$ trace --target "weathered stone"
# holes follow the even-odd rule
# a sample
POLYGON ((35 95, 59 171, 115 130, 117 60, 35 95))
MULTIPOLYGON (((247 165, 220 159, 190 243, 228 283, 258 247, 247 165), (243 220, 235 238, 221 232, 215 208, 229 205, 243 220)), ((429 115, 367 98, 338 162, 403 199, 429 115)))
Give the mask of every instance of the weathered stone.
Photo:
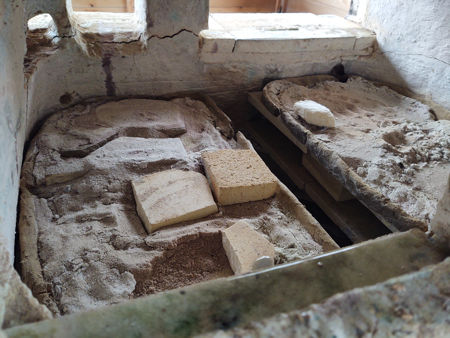
MULTIPOLYGON (((22 182, 21 209, 19 225, 23 278, 40 300, 56 314, 67 314, 116 303, 129 299, 232 274, 222 247, 219 230, 227 228, 238 219, 246 219, 264 232, 274 246, 276 263, 288 262, 316 255, 337 248, 336 244, 314 219, 286 188, 282 188, 275 198, 249 203, 243 208, 238 205, 221 208, 220 212, 198 220, 184 221, 148 234, 137 212, 131 182, 148 175, 169 170, 195 171, 199 176, 202 171, 201 154, 204 150, 252 147, 239 132, 236 141, 230 121, 211 100, 206 100, 207 104, 190 98, 180 98, 167 101, 144 100, 135 103, 140 114, 130 113, 125 120, 117 111, 109 120, 106 110, 104 122, 99 121, 96 108, 103 107, 103 100, 75 106, 57 113, 47 120, 31 143, 22 170, 22 182), (160 129, 161 125, 168 126, 171 122, 165 115, 171 115, 170 110, 179 112, 187 130, 177 138, 168 138, 160 129), (180 254, 189 247, 192 255, 180 254), (139 103, 144 102, 145 110, 139 103)), ((128 111, 132 104, 126 100, 119 105, 128 111)), ((182 196, 189 197, 189 191, 183 191, 182 196)))
POLYGON ((52 318, 51 312, 45 306, 40 304, 33 296, 30 290, 21 280, 18 274, 9 262, 9 255, 6 250, 4 237, 0 236, 0 328, 5 329, 19 325, 52 318))
POLYGON ((231 267, 236 275, 242 274, 273 266, 274 262, 274 249, 272 244, 259 233, 250 227, 248 223, 244 221, 239 221, 230 227, 222 231, 222 243, 230 263, 231 267))
POLYGON ((254 150, 219 150, 218 151, 206 152, 202 153, 202 158, 206 173, 210 182, 215 196, 219 204, 223 205, 227 205, 259 200, 271 197, 275 194, 278 186, 278 180, 270 171, 262 160, 254 150))
POLYGON ((150 233, 162 227, 186 221, 193 220, 207 216, 218 211, 210 190, 207 180, 202 174, 193 171, 171 170, 167 170, 140 178, 132 182, 133 190, 137 206, 137 210, 140 217, 144 223, 148 232, 150 233))
MULTIPOLYGON (((6 332, 11 337, 22 337, 26 335, 40 335, 48 337, 71 336, 142 336, 187 337, 219 329, 230 329, 282 313, 303 309, 312 304, 321 302, 338 293, 382 282, 405 273, 416 271, 425 266, 441 262, 448 254, 435 250, 422 231, 414 230, 383 237, 313 258, 264 271, 232 278, 224 278, 211 282, 203 283, 88 312, 65 316, 59 319, 11 329, 6 332), (125 317, 128 325, 123 325, 125 317)), ((419 317, 425 302, 430 311, 424 314, 425 320, 428 313, 437 319, 436 323, 445 323, 448 317, 445 305, 448 298, 448 264, 440 274, 435 274, 436 278, 430 278, 430 269, 420 272, 421 287, 414 288, 419 291, 410 295, 407 287, 397 288, 402 300, 411 297, 420 297, 416 310, 419 317)), ((348 297, 349 317, 362 315, 352 310, 352 297, 348 297)), ((360 302, 367 305, 373 315, 374 308, 370 303, 360 302)), ((395 311, 395 307, 388 305, 387 311, 395 311)), ((377 303, 380 294, 373 297, 377 303)), ((361 298, 364 299, 364 293, 360 291, 361 298)), ((362 319, 359 324, 367 323, 362 319)))
POLYGON ((357 289, 337 295, 320 304, 313 305, 305 309, 281 314, 258 321, 254 321, 245 326, 226 331, 219 331, 201 336, 205 337, 297 337, 301 336, 314 337, 357 337, 368 334, 383 337, 403 335, 414 336, 444 337, 448 335, 450 324, 447 305, 449 300, 448 291, 448 277, 450 273, 450 258, 441 263, 376 285, 357 289))
POLYGON ((449 175, 446 189, 442 197, 439 202, 437 207, 436 212, 431 222, 430 226, 431 238, 441 245, 445 247, 450 248, 450 175, 449 175))
POLYGON ((181 113, 182 107, 167 101, 159 100, 133 99, 111 102, 98 106, 95 110, 95 114, 99 121, 111 127, 120 128, 151 128, 167 135, 171 137, 178 136, 186 132, 185 122, 181 113))
POLYGON ((442 176, 446 177, 450 163, 450 155, 448 137, 450 124, 447 120, 435 121, 428 106, 409 97, 404 96, 385 86, 365 80, 359 77, 352 77, 344 84, 323 76, 309 76, 284 80, 277 80, 266 85, 263 92, 264 100, 270 110, 280 115, 279 119, 333 177, 337 179, 348 191, 370 209, 391 230, 403 230, 416 227, 426 230, 442 191, 442 176), (336 126, 332 129, 319 128, 298 119, 294 107, 296 102, 306 98, 320 103, 331 109, 336 118, 336 126), (395 138, 403 141, 399 143, 395 138), (355 99, 358 103, 352 104, 355 99))

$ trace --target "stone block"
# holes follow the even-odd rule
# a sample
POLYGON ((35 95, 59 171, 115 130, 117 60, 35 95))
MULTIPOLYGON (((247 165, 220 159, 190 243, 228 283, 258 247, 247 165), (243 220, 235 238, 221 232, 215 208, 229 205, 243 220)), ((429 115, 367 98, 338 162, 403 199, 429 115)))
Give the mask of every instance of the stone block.
POLYGON ((259 233, 251 228, 249 224, 244 221, 239 221, 222 232, 222 243, 230 263, 232 269, 236 275, 247 273, 265 268, 272 267, 274 264, 274 256, 275 254, 273 245, 259 233))
POLYGON ((278 180, 271 172, 255 151, 251 150, 238 150, 227 149, 207 152, 202 153, 202 158, 206 173, 211 184, 215 197, 220 205, 227 205, 260 200, 268 198, 272 196, 276 193, 278 186, 278 180))
POLYGON ((164 171, 145 176, 132 182, 133 190, 137 206, 137 211, 149 234, 159 228, 185 221, 193 220, 207 216, 218 211, 212 195, 206 178, 201 174, 193 171, 171 170, 164 171))

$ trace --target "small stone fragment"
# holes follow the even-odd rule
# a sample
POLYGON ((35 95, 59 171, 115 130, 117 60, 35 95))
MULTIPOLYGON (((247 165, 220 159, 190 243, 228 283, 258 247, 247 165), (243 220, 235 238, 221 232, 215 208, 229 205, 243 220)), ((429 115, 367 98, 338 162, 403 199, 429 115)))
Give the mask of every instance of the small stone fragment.
POLYGON ((303 101, 297 101, 294 105, 294 111, 308 123, 314 125, 324 127, 335 127, 335 119, 333 113, 326 107, 314 101, 310 100, 305 100, 303 101))
POLYGON ((276 193, 278 186, 278 180, 272 173, 255 151, 251 150, 237 150, 227 149, 202 153, 202 158, 206 173, 211 184, 215 197, 220 205, 227 205, 260 200, 268 198, 272 196, 276 193))
POLYGON ((250 227, 250 225, 244 221, 239 221, 222 232, 222 243, 230 263, 232 269, 236 275, 247 273, 274 266, 274 256, 275 254, 273 245, 259 233, 250 227))
POLYGON ((161 227, 174 224, 185 221, 193 220, 207 216, 218 211, 212 195, 206 178, 201 174, 193 171, 171 170, 168 170, 145 176, 132 182, 133 190, 137 206, 137 211, 147 230, 150 233, 161 227))

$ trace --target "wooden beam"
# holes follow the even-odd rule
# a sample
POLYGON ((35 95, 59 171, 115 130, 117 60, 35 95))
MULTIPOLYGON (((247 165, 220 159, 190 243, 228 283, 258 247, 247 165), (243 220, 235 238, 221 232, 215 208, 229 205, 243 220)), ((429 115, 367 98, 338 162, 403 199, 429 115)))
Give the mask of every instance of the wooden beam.
POLYGON ((276 4, 277 0, 210 0, 210 12, 253 12, 257 13, 262 12, 276 12, 276 4))
POLYGON ((260 118, 249 121, 243 126, 243 130, 247 137, 260 146, 263 152, 267 154, 281 169, 292 181, 299 189, 305 191, 308 195, 322 210, 345 234, 353 243, 358 243, 390 233, 390 231, 364 206, 358 201, 354 199, 349 201, 338 202, 317 182, 301 164, 301 158, 305 155, 268 121, 260 118))
MULTIPOLYGON (((72 0, 72 6, 74 11, 81 11, 102 12, 127 12, 127 0, 72 0)), ((129 1, 135 6, 134 5, 134 0, 129 1)))
POLYGON ((285 8, 285 12, 304 12, 316 14, 332 14, 340 16, 345 16, 348 14, 350 6, 350 0, 286 0, 285 8))

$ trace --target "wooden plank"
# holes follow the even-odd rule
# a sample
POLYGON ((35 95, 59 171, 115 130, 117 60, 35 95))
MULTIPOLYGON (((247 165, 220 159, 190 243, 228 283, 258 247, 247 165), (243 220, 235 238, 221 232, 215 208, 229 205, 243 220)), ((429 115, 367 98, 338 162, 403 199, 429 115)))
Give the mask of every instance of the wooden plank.
POLYGON ((126 11, 129 12, 134 12, 135 8, 134 7, 134 0, 126 0, 126 11))
POLYGON ((347 201, 337 202, 318 182, 314 181, 306 183, 306 193, 322 210, 344 233, 353 243, 358 243, 384 235, 390 232, 378 218, 374 215, 363 205, 356 199, 347 201))
POLYGON ((249 134, 254 141, 261 146, 261 147, 278 165, 289 177, 299 189, 304 190, 307 182, 315 181, 314 179, 301 164, 302 152, 268 121, 264 119, 260 119, 247 122, 244 127, 244 131, 249 134))
MULTIPOLYGON (((72 0, 72 6, 74 11, 81 11, 102 12, 127 12, 127 0, 72 0)), ((134 0, 130 0, 132 1, 134 8, 134 0)))
POLYGON ((254 12, 256 13, 261 12, 275 12, 276 4, 276 0, 210 0, 210 12, 245 12, 249 13, 254 12))
POLYGON ((349 200, 354 199, 353 195, 335 178, 330 174, 328 172, 315 158, 308 154, 305 154, 302 159, 302 164, 309 172, 336 201, 345 201, 349 200))
POLYGON ((308 195, 322 210, 346 235, 353 243, 357 243, 376 238, 391 232, 370 211, 357 200, 338 202, 317 182, 301 164, 301 157, 305 155, 268 121, 263 119, 256 119, 248 122, 244 125, 244 132, 254 141, 259 145, 264 152, 270 156, 299 189, 304 190, 308 195))
POLYGON ((304 153, 307 153, 306 145, 302 144, 290 131, 280 119, 280 118, 273 115, 265 106, 262 101, 262 92, 250 92, 248 95, 248 99, 251 104, 268 120, 276 127, 292 142, 304 153))
POLYGON ((348 14, 350 6, 350 0, 286 0, 284 12, 303 12, 317 14, 332 14, 344 17, 348 14))

